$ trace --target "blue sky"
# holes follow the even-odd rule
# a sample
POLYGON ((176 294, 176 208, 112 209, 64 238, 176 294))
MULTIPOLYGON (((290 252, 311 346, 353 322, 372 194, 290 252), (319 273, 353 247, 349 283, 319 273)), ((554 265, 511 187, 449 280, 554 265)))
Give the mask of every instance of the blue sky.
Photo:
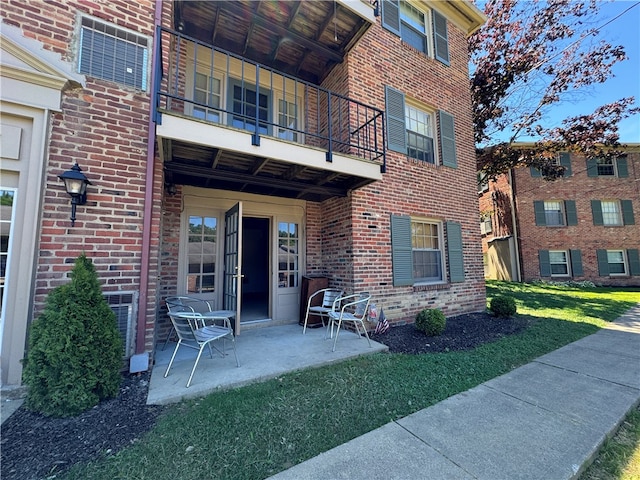
MULTIPOLYGON (((602 29, 599 37, 615 45, 623 45, 629 59, 615 65, 613 69, 615 77, 608 80, 603 84, 597 85, 590 90, 589 94, 576 103, 563 102, 549 114, 547 127, 559 125, 562 119, 574 115, 591 113, 595 107, 614 101, 623 97, 634 96, 636 100, 635 106, 640 106, 640 0, 617 0, 612 2, 602 3, 600 11, 601 20, 597 25, 602 25, 619 14, 632 7, 631 9, 602 29)), ((620 139, 621 143, 640 143, 640 115, 636 115, 620 123, 619 127, 620 139)))

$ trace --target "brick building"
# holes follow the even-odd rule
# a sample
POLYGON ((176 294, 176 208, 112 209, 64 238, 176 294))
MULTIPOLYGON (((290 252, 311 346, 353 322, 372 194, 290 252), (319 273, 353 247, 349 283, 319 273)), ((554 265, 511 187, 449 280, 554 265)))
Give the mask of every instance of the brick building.
POLYGON ((565 153, 558 155, 558 162, 565 167, 565 176, 555 181, 545 181, 535 168, 516 168, 492 182, 482 183, 479 194, 483 252, 486 278, 529 281, 542 279, 551 281, 588 280, 600 285, 623 286, 640 286, 640 264, 638 254, 640 247, 640 226, 636 220, 640 207, 640 144, 624 145, 624 155, 614 159, 588 159, 578 155, 565 153))
POLYGON ((174 293, 205 297, 221 308, 236 309, 236 331, 299 322, 301 286, 307 276, 318 276, 347 291, 369 291, 391 321, 410 322, 423 307, 438 307, 448 315, 485 309, 485 295, 476 212, 477 202, 466 36, 483 22, 483 16, 470 2, 338 1, 269 2, 263 1, 68 1, 63 3, 3 1, 1 34, 2 182, 2 384, 19 384, 28 325, 42 309, 48 291, 66 281, 75 258, 83 252, 94 261, 105 295, 117 315, 129 356, 146 365, 169 326, 162 299, 174 293), (85 204, 77 204, 74 223, 70 221, 71 200, 59 176, 77 163, 88 180, 85 204))

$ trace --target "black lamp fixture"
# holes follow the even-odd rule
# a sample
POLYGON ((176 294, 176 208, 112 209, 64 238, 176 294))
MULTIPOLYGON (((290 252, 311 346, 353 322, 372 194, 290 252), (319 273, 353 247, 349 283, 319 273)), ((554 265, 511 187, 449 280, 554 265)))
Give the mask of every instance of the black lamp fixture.
POLYGON ((76 161, 74 166, 69 170, 57 176, 65 182, 66 191, 71 197, 72 211, 71 216, 72 226, 76 225, 75 224, 76 205, 85 205, 87 200, 86 193, 86 187, 91 183, 82 172, 76 161))

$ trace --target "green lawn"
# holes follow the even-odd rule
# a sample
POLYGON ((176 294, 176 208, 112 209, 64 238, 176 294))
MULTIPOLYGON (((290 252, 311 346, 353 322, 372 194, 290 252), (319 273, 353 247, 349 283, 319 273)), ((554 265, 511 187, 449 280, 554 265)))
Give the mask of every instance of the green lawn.
POLYGON ((525 332, 470 351, 419 355, 375 354, 324 368, 311 369, 235 390, 212 394, 203 399, 184 402, 174 406, 159 421, 155 428, 139 442, 119 453, 89 465, 77 466, 63 478, 86 479, 146 479, 163 480, 215 478, 232 479, 263 479, 391 421, 410 414, 511 370, 539 356, 592 333, 640 301, 640 289, 576 288, 496 282, 488 282, 487 299, 498 294, 512 295, 516 299, 519 314, 535 317, 536 321, 525 332))

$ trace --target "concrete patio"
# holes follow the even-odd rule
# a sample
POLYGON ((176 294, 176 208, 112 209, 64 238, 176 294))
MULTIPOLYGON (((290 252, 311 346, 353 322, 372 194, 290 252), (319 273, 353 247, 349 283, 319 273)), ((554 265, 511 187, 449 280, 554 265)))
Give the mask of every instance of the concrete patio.
POLYGON ((175 347, 175 343, 169 343, 164 351, 158 348, 151 377, 147 404, 166 404, 178 402, 184 399, 203 396, 215 391, 233 388, 270 379, 286 373, 311 367, 317 367, 372 353, 388 351, 387 346, 371 341, 371 348, 364 337, 360 338, 351 331, 342 331, 338 340, 336 351, 332 353, 333 340, 324 338, 325 328, 307 329, 306 334, 302 336, 302 326, 295 324, 243 330, 235 340, 240 367, 236 366, 235 359, 228 343, 224 359, 214 351, 214 358, 210 357, 205 348, 195 373, 190 387, 186 389, 186 383, 197 354, 197 350, 181 347, 167 378, 163 377, 175 347))

